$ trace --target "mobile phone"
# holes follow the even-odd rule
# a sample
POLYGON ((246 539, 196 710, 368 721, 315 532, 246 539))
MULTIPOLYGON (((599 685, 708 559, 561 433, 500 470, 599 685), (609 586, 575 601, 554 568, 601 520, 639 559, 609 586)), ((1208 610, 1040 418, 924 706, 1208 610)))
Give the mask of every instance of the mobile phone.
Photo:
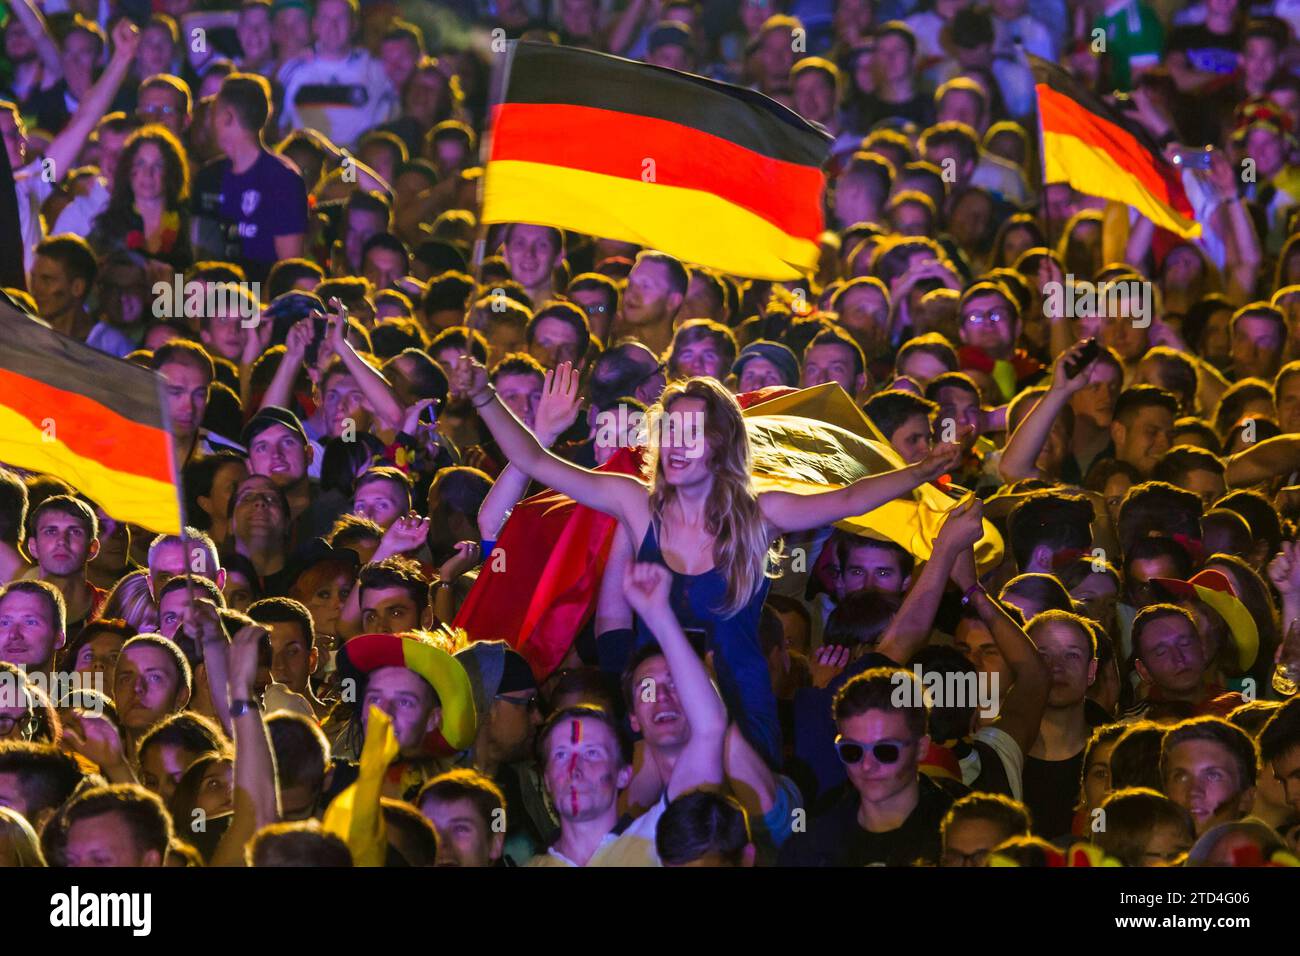
POLYGON ((1101 347, 1096 338, 1088 338, 1077 356, 1066 360, 1066 373, 1068 378, 1074 379, 1099 355, 1101 347))
POLYGON ((1181 168, 1206 170, 1210 168, 1213 151, 1209 146, 1205 148, 1177 148, 1172 157, 1172 163, 1181 168))

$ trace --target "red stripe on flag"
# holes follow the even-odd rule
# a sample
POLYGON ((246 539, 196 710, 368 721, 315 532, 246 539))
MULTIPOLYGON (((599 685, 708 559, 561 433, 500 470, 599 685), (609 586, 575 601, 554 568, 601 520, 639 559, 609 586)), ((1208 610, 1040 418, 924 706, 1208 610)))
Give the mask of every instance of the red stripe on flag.
POLYGON ((1073 99, 1044 84, 1038 84, 1037 88, 1043 135, 1051 133, 1072 137, 1106 152, 1122 170, 1137 179, 1155 197, 1185 217, 1192 218, 1193 210, 1177 173, 1158 156, 1154 155, 1128 131, 1100 117, 1073 99))
POLYGON ((627 179, 691 189, 713 194, 772 223, 788 235, 817 242, 824 226, 821 211, 822 171, 818 168, 765 157, 724 139, 683 125, 649 117, 574 105, 505 103, 495 108, 490 160, 515 160, 558 166, 627 179))
POLYGON ((0 370, 0 403, 29 421, 37 428, 44 429, 48 420, 58 441, 80 457, 95 461, 110 469, 171 484, 173 479, 170 452, 171 436, 162 430, 128 419, 89 398, 4 369, 0 370))

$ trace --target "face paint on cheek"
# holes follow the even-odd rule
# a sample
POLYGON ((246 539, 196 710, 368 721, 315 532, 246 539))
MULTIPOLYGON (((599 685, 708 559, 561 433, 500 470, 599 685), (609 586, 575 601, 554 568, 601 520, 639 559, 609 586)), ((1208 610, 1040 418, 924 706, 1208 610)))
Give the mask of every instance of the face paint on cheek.
MULTIPOLYGON (((571 744, 574 748, 570 758, 569 771, 570 780, 572 781, 576 770, 579 757, 577 747, 580 743, 582 734, 581 722, 574 719, 571 723, 571 744)), ((571 785, 570 795, 572 814, 576 817, 579 811, 579 798, 576 786, 571 785)))

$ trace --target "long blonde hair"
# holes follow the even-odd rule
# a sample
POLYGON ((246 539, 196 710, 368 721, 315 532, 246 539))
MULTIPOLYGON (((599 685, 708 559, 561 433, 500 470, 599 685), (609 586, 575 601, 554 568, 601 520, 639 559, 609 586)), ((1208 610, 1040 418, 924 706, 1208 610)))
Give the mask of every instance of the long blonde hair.
POLYGON ((773 544, 772 530, 761 512, 752 479, 753 463, 751 448, 741 410, 733 395, 713 378, 695 378, 669 385, 649 414, 651 440, 645 461, 646 475, 651 487, 649 501, 652 518, 658 525, 677 494, 675 488, 662 479, 659 439, 666 412, 681 398, 697 398, 705 403, 703 435, 708 444, 713 485, 705 511, 705 528, 714 538, 712 551, 715 569, 727 579, 726 603, 714 611, 725 617, 732 617, 747 604, 779 558, 779 543, 773 544))

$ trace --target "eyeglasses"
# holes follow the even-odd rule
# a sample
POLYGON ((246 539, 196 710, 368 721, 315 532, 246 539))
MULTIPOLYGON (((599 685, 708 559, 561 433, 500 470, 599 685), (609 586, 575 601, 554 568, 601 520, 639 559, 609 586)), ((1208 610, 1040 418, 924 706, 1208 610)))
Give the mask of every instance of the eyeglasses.
POLYGON ((33 715, 30 711, 19 716, 4 715, 0 715, 0 738, 7 738, 13 731, 15 727, 21 724, 23 725, 22 736, 27 737, 27 729, 33 715))
POLYGON ((1006 311, 1001 309, 992 309, 985 312, 969 312, 962 319, 963 323, 978 326, 994 326, 1009 322, 1009 317, 1006 311))
POLYGON ((174 114, 179 113, 179 109, 173 106, 158 105, 147 107, 138 107, 136 111, 137 116, 156 116, 160 115, 167 116, 174 114))
POLYGON ((877 763, 884 764, 893 764, 900 758, 903 747, 901 743, 893 741, 882 741, 869 745, 837 736, 835 746, 841 762, 847 766, 859 764, 869 750, 877 763))
POLYGON ((539 704, 538 694, 534 691, 526 698, 519 698, 510 696, 506 694, 498 694, 494 696, 496 700, 505 702, 525 709, 530 711, 538 708, 539 704))
POLYGON ((649 381, 658 375, 665 374, 668 364, 666 360, 660 362, 655 369, 644 376, 641 380, 637 382, 637 387, 649 381))

